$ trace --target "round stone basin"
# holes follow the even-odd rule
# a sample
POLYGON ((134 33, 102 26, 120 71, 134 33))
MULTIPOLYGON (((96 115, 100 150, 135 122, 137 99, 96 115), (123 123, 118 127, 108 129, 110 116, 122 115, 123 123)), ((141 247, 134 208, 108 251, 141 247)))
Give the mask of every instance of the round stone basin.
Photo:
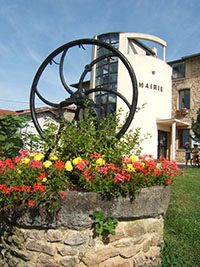
POLYGON ((44 214, 41 215, 33 210, 26 211, 22 214, 15 213, 10 216, 6 215, 7 220, 12 224, 19 226, 26 227, 58 228, 63 228, 76 229, 80 230, 86 228, 90 228, 93 222, 92 215, 94 211, 103 211, 106 218, 116 218, 119 220, 131 220, 143 218, 154 217, 165 214, 169 203, 170 195, 170 186, 154 186, 152 187, 142 189, 134 198, 126 197, 111 198, 109 199, 97 193, 91 192, 67 192, 60 211, 59 212, 59 216, 47 216, 44 214))

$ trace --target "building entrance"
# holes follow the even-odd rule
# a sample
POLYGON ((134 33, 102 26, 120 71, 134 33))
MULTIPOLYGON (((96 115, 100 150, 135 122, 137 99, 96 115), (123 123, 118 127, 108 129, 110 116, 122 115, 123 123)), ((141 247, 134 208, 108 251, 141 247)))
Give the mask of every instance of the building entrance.
POLYGON ((158 158, 163 157, 161 158, 166 158, 167 154, 167 132, 162 131, 158 131, 158 158))

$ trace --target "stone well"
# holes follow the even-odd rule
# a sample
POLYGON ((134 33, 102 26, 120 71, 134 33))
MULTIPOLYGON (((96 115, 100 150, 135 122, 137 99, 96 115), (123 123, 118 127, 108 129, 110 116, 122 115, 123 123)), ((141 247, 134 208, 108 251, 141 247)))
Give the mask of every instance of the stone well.
POLYGON ((73 267, 71 266, 84 267, 89 266, 93 267, 140 266, 153 264, 157 264, 160 251, 160 246, 163 240, 163 216, 167 209, 170 197, 170 187, 157 186, 143 189, 134 199, 120 197, 112 199, 107 199, 98 194, 90 192, 86 193, 80 192, 68 192, 66 196, 61 209, 57 217, 48 217, 43 214, 38 214, 33 210, 27 211, 23 214, 0 214, 1 226, 0 231, 1 235, 0 246, 1 255, 0 262, 5 267, 73 267), (117 218, 119 221, 115 236, 109 235, 106 241, 100 236, 95 238, 92 227, 93 223, 92 215, 94 211, 104 211, 105 217, 117 218))

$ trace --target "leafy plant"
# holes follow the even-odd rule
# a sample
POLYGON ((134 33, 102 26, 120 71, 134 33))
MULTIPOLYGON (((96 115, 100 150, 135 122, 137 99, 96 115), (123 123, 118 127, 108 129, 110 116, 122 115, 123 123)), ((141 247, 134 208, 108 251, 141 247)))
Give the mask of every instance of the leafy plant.
POLYGON ((115 228, 116 228, 118 224, 118 221, 115 217, 114 219, 112 218, 105 219, 104 214, 104 212, 94 211, 93 215, 94 223, 94 230, 97 235, 101 235, 108 236, 110 234, 115 235, 115 228))
POLYGON ((100 120, 100 125, 99 129, 95 123, 97 118, 93 113, 90 108, 85 108, 84 119, 77 121, 73 121, 70 123, 64 120, 61 123, 59 128, 54 123, 47 122, 46 127, 45 135, 46 141, 44 148, 44 153, 57 153, 64 160, 80 156, 83 158, 88 158, 92 152, 93 153, 97 151, 102 155, 112 161, 116 162, 120 158, 122 154, 128 156, 133 153, 137 155, 141 153, 142 149, 141 144, 145 137, 143 138, 140 137, 140 129, 138 128, 135 130, 131 130, 123 136, 118 140, 115 136, 121 126, 120 121, 120 112, 118 115, 112 114, 100 120))
POLYGON ((24 148, 29 147, 30 150, 36 150, 41 149, 43 144, 43 139, 39 136, 41 135, 36 135, 26 131, 26 127, 28 126, 28 121, 30 121, 30 116, 28 115, 20 116, 8 114, 4 114, 0 119, 0 158, 3 159, 10 158, 14 158, 18 155, 19 151, 19 150, 24 148))
POLYGON ((194 134, 194 137, 190 136, 197 142, 200 142, 200 108, 197 112, 196 117, 196 119, 192 118, 192 121, 191 128, 194 134))
POLYGON ((24 147, 23 139, 23 135, 20 131, 21 129, 25 127, 27 121, 27 117, 21 117, 9 114, 4 114, 0 119, 0 149, 1 153, 0 158, 4 159, 9 158, 13 158, 17 155, 19 150, 24 147))

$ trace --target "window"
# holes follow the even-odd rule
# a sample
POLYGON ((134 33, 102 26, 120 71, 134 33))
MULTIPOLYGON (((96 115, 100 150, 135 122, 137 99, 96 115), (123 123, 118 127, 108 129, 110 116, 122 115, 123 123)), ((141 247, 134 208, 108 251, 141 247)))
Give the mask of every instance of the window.
POLYGON ((183 61, 179 61, 181 62, 172 63, 170 64, 172 68, 172 79, 183 78, 185 77, 185 62, 183 61))
POLYGON ((190 109, 190 89, 187 89, 183 90, 179 90, 179 109, 185 108, 190 109))
MULTIPOLYGON (((114 56, 112 57, 106 58, 98 62, 96 66, 96 87, 99 88, 111 89, 117 91, 118 66, 118 57, 114 56)), ((101 107, 101 111, 97 111, 97 112, 106 113, 104 114, 115 112, 116 110, 116 95, 111 94, 101 91, 95 93, 96 103, 100 105, 101 107)), ((105 34, 98 36, 98 40, 108 43, 116 48, 120 47, 119 46, 119 34, 117 33, 108 33, 110 34, 105 34)), ((97 57, 99 57, 106 54, 110 54, 110 51, 107 49, 102 47, 98 47, 97 50, 97 57)))
POLYGON ((183 149, 185 145, 185 142, 190 142, 190 139, 189 130, 178 130, 178 147, 179 149, 183 149))

